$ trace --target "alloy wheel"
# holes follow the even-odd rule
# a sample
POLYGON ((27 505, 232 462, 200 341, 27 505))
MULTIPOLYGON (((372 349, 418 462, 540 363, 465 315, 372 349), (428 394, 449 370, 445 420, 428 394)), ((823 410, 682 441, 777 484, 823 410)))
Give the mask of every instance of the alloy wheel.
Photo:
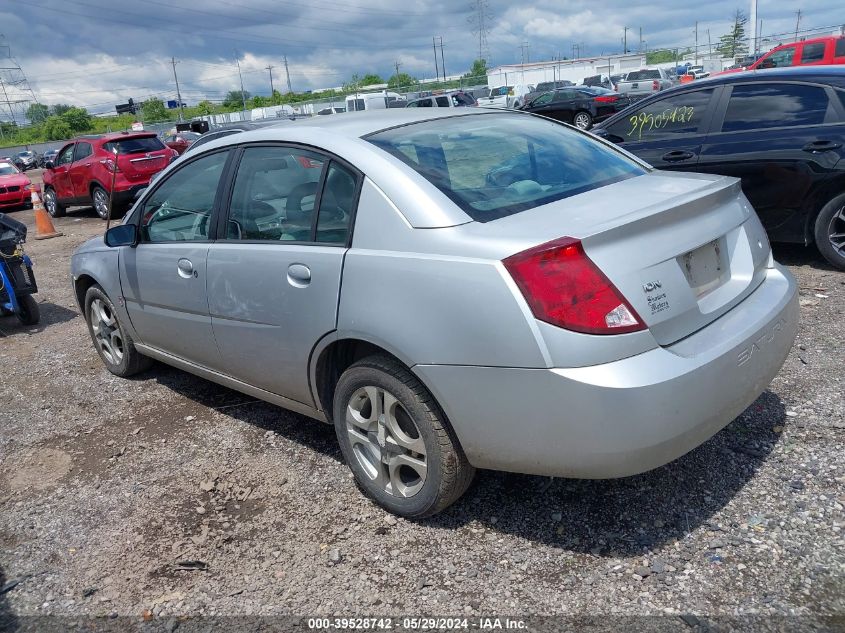
POLYGON ((833 248, 840 256, 845 257, 845 204, 832 215, 828 228, 828 237, 833 248))
POLYGON ((580 113, 575 116, 574 121, 575 126, 581 129, 587 130, 590 125, 591 121, 590 116, 584 113, 580 113))
POLYGON ((380 387, 366 386, 356 390, 349 400, 346 411, 346 427, 353 453, 365 474, 373 483, 389 494, 400 497, 412 497, 420 491, 425 483, 428 469, 426 448, 418 428, 410 415, 394 395, 380 387))
POLYGON ((108 305, 102 299, 96 298, 91 302, 90 309, 91 328, 94 334, 94 338, 105 359, 113 365, 118 365, 122 362, 124 354, 124 343, 116 317, 108 305))
POLYGON ((95 209, 98 215, 102 218, 107 218, 109 213, 109 203, 108 198, 104 190, 97 188, 99 189, 95 189, 93 197, 95 209))
POLYGON ((55 193, 51 190, 47 190, 44 195, 44 202, 46 209, 51 216, 55 216, 56 210, 56 202, 55 193))

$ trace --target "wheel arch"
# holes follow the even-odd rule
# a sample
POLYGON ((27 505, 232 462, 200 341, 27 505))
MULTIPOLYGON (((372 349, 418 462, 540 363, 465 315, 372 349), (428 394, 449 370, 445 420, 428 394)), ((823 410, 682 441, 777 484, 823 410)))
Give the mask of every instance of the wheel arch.
POLYGON ((387 343, 359 335, 337 335, 336 332, 334 336, 326 337, 319 342, 312 353, 312 360, 310 370, 310 381, 316 408, 324 413, 328 422, 332 423, 332 406, 336 385, 343 372, 354 363, 366 357, 374 355, 383 355, 391 358, 409 369, 431 393, 430 387, 412 370, 413 364, 402 354, 387 343))
POLYGON ((93 200, 93 192, 96 187, 103 189, 108 194, 108 189, 96 179, 92 179, 89 183, 88 187, 89 195, 93 200))
POLYGON ((80 312, 84 312, 85 307, 84 304, 86 294, 91 286, 98 284, 97 280, 92 275, 84 273, 74 280, 74 293, 80 312))

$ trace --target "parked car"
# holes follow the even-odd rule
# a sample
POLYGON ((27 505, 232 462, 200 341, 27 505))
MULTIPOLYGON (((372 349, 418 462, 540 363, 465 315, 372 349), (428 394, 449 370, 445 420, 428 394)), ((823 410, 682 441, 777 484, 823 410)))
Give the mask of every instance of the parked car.
POLYGON ((55 161, 55 159, 58 154, 58 150, 56 149, 45 150, 45 152, 39 156, 38 166, 42 168, 44 167, 48 161, 55 161))
POLYGON ((706 78, 710 76, 710 72, 706 71, 703 66, 690 66, 688 70, 688 74, 692 74, 695 79, 701 79, 706 78))
POLYGON ((0 161, 0 209, 8 210, 15 207, 24 208, 32 208, 31 195, 33 190, 40 192, 39 188, 31 182, 30 178, 18 169, 13 163, 9 162, 0 161))
POLYGON ((572 124, 581 129, 590 129, 594 123, 605 119, 628 106, 631 102, 628 98, 606 89, 598 87, 576 86, 578 87, 566 88, 546 93, 520 108, 524 111, 545 116, 572 124))
POLYGON ((660 169, 718 174, 741 178, 743 190, 757 212, 773 241, 815 244, 830 264, 845 270, 845 121, 845 67, 809 67, 719 75, 656 95, 603 122, 592 130, 660 169))
POLYGON ((22 171, 37 167, 39 155, 35 152, 30 150, 26 150, 17 153, 14 157, 13 161, 16 167, 22 171))
POLYGON ((138 191, 146 187, 153 176, 165 168, 179 154, 166 146, 153 132, 120 132, 101 135, 83 136, 69 142, 61 148, 55 160, 46 163, 43 175, 45 208, 52 217, 62 217, 69 205, 93 205, 96 212, 103 220, 109 217, 110 201, 112 197, 113 214, 122 213, 133 201, 138 191), (109 195, 114 181, 113 196, 109 195))
POLYGON ((615 90, 624 95, 633 99, 643 98, 657 92, 673 87, 675 84, 674 79, 675 75, 662 68, 652 68, 628 72, 624 80, 615 85, 615 90))
POLYGON ((400 94, 393 92, 389 92, 385 90, 377 93, 357 93, 346 97, 345 101, 346 105, 345 108, 347 112, 364 111, 379 109, 386 109, 391 108, 393 103, 403 101, 400 94))
POLYGON ((199 133, 186 131, 184 132, 177 132, 173 134, 166 135, 163 139, 164 144, 181 155, 201 136, 199 133))
POLYGON ((121 377, 137 373, 156 359, 334 425, 343 455, 363 491, 392 512, 412 518, 437 513, 463 494, 476 467, 581 478, 626 477, 667 463, 711 437, 758 397, 782 366, 795 337, 799 312, 796 283, 773 259, 763 229, 734 178, 660 172, 585 132, 521 112, 465 108, 393 110, 355 116, 313 118, 218 139, 178 160, 144 193, 125 222, 79 247, 71 261, 75 293, 95 347, 108 370, 121 377), (306 161, 312 168, 290 170, 306 161))
POLYGON ((408 101, 406 107, 410 108, 427 107, 445 107, 450 108, 476 106, 478 102, 471 95, 462 91, 453 91, 447 93, 434 95, 420 98, 408 101))
POLYGON ((541 95, 555 90, 559 88, 567 88, 575 85, 572 81, 564 80, 556 80, 558 81, 541 82, 536 85, 533 91, 530 92, 525 95, 523 106, 529 103, 541 95))
POLYGON ((534 89, 532 85, 508 85, 491 88, 487 97, 478 98, 478 105, 481 106, 505 108, 519 108, 525 101, 526 95, 530 94, 534 89))
POLYGON ((756 61, 745 67, 728 69, 712 76, 751 70, 813 65, 845 65, 845 36, 829 36, 810 39, 778 46, 759 57, 756 61))

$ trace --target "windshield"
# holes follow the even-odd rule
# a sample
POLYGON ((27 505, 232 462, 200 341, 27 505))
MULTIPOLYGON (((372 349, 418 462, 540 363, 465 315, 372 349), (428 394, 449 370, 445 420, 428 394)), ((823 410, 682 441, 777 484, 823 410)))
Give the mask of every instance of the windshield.
POLYGON ((8 163, 0 163, 0 176, 4 176, 13 175, 19 173, 18 169, 12 165, 8 163))
POLYGON ((155 136, 137 137, 108 142, 103 145, 108 152, 113 152, 116 146, 119 154, 131 154, 151 152, 165 149, 165 146, 159 138, 155 136))
POLYGON ((22 151, 17 154, 18 157, 30 157, 34 154, 30 151, 22 151))
POLYGON ((369 135, 366 139, 411 167, 439 189, 473 219, 482 222, 490 221, 646 173, 645 169, 629 158, 585 134, 542 118, 516 114, 489 114, 478 116, 456 117, 407 125, 369 135))

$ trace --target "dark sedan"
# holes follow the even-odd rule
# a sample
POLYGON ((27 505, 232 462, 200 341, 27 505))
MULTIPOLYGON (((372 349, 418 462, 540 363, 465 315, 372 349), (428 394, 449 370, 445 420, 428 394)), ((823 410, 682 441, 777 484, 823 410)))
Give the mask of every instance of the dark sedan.
POLYGON ((629 100, 611 91, 600 87, 584 86, 576 86, 555 90, 541 95, 520 108, 524 111, 538 114, 574 125, 581 129, 590 129, 594 123, 601 121, 611 116, 629 105, 629 100))
POLYGON ((845 67, 822 66, 764 70, 722 75, 660 92, 597 126, 594 133, 616 143, 659 169, 713 173, 741 178, 743 191, 760 217, 772 241, 815 244, 828 262, 845 271, 845 87, 845 67))

